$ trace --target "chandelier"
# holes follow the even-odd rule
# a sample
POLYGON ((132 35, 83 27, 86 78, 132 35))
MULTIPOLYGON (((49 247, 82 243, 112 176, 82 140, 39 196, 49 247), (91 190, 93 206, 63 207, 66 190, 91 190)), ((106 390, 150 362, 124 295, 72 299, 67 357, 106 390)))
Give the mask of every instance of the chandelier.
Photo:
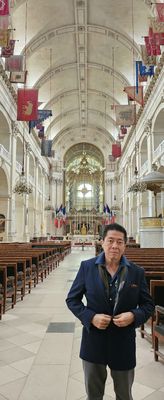
POLYGON ((135 178, 136 180, 134 184, 133 184, 129 187, 128 192, 132 192, 136 194, 139 192, 143 193, 144 192, 147 190, 147 184, 145 182, 141 182, 138 178, 138 171, 136 166, 135 168, 135 172, 134 170, 135 178))
POLYGON ((19 195, 28 194, 32 193, 33 190, 31 185, 27 183, 26 176, 25 178, 23 168, 20 176, 14 188, 13 192, 19 194, 19 195))

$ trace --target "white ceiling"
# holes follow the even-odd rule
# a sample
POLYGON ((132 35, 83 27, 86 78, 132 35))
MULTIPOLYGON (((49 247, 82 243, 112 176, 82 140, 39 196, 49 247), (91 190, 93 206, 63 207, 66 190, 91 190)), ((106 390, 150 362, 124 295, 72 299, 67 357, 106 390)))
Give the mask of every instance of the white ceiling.
POLYGON ((46 121, 46 136, 54 140, 54 148, 57 148, 60 155, 66 152, 71 145, 81 142, 93 143, 106 155, 111 153, 111 142, 117 138, 118 128, 115 124, 115 114, 110 105, 115 104, 127 104, 127 96, 123 90, 126 85, 135 85, 134 61, 140 58, 140 44, 144 43, 143 36, 148 34, 149 21, 147 17, 153 16, 153 7, 150 0, 37 0, 15 0, 15 6, 11 9, 13 32, 14 38, 19 40, 16 44, 15 54, 25 53, 26 59, 26 66, 28 71, 27 86, 39 88, 39 101, 43 103, 40 108, 52 109, 53 116, 46 121))

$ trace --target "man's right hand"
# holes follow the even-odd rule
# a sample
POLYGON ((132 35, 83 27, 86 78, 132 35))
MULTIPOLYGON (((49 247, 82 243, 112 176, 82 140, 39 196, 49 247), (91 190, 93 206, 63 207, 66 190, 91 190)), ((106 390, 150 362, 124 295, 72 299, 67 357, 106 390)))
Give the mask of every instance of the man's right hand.
POLYGON ((95 327, 99 329, 103 329, 105 330, 108 326, 110 322, 112 317, 108 315, 102 314, 95 314, 91 322, 95 327))

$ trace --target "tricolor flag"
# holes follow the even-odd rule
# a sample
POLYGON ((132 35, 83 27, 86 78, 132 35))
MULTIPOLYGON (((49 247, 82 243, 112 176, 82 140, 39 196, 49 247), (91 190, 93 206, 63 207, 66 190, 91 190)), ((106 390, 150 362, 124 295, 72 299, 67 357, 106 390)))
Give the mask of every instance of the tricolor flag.
POLYGON ((8 15, 9 13, 9 0, 0 0, 0 16, 8 15))
POLYGON ((157 18, 158 22, 164 22, 164 3, 156 3, 157 18))
POLYGON ((38 113, 38 90, 36 89, 18 89, 17 106, 17 120, 24 121, 28 121, 32 120, 37 119, 38 113))
POLYGON ((127 86, 129 87, 125 87, 124 90, 127 94, 128 95, 128 99, 131 100, 135 101, 141 105, 142 107, 143 105, 143 86, 139 86, 138 89, 137 93, 136 90, 136 86, 127 86))
POLYGON ((1 57, 7 58, 8 57, 13 56, 15 44, 15 40, 11 39, 10 40, 8 46, 4 47, 2 47, 1 52, 1 57))

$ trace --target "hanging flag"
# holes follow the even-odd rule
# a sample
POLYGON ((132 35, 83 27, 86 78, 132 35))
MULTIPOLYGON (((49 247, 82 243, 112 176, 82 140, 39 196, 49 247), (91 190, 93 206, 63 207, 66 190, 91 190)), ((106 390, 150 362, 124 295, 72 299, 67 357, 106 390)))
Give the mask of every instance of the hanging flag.
POLYGON ((1 52, 1 57, 5 57, 4 58, 12 56, 14 52, 15 42, 16 41, 12 39, 11 38, 7 47, 2 47, 1 52))
POLYGON ((130 126, 135 124, 136 122, 136 106, 134 105, 117 105, 115 106, 116 118, 116 124, 119 125, 130 126))
POLYGON ((112 153, 113 157, 117 158, 121 156, 121 144, 119 143, 116 143, 112 144, 112 153))
POLYGON ((139 46, 141 47, 141 51, 142 59, 145 65, 156 65, 156 56, 148 56, 146 49, 146 46, 144 45, 139 46))
POLYGON ((156 56, 161 54, 160 44, 159 43, 158 36, 157 38, 153 32, 152 28, 149 28, 149 36, 145 36, 144 38, 145 40, 145 44, 148 57, 149 56, 156 56))
POLYGON ((7 29, 5 30, 0 29, 0 47, 7 47, 9 42, 10 37, 10 33, 7 29))
POLYGON ((107 203, 106 206, 106 212, 110 214, 110 212, 111 212, 109 207, 107 203))
POLYGON ((21 71, 19 72, 11 72, 10 75, 10 82, 13 83, 20 83, 25 84, 26 82, 27 71, 21 71))
POLYGON ((150 23, 154 33, 164 33, 164 22, 160 22, 160 24, 155 18, 151 18, 150 21, 150 23))
POLYGON ((57 229, 58 227, 58 219, 56 217, 54 220, 54 224, 57 229))
POLYGON ((0 14, 1 16, 6 15, 10 14, 9 13, 9 0, 0 0, 0 14))
POLYGON ((41 155, 47 157, 52 157, 52 140, 50 140, 42 139, 41 146, 41 155))
POLYGON ((152 65, 148 66, 148 67, 142 64, 142 61, 139 61, 138 64, 139 68, 139 72, 141 76, 150 76, 150 77, 154 75, 154 65, 152 65))
POLYGON ((10 20, 10 16, 8 15, 3 15, 5 16, 0 16, 0 29, 5 30, 7 30, 9 26, 10 20))
POLYGON ((129 87, 125 87, 124 90, 127 93, 128 97, 129 100, 133 100, 137 102, 142 106, 143 106, 143 86, 139 86, 138 88, 138 92, 136 92, 136 86, 127 86, 129 87))
POLYGON ((158 22, 164 22, 164 3, 158 3, 156 4, 157 18, 158 22))
POLYGON ((32 131, 30 130, 38 126, 38 124, 43 122, 43 121, 52 116, 52 110, 38 110, 38 119, 33 121, 30 121, 29 124, 29 133, 32 131))
POLYGON ((38 90, 36 89, 18 89, 17 106, 17 120, 24 121, 28 121, 36 119, 38 114, 37 115, 38 109, 38 90))
POLYGON ((104 204, 103 208, 103 212, 106 213, 106 206, 104 204))
POLYGON ((120 127, 120 131, 121 135, 123 135, 127 134, 127 127, 122 125, 120 127))
POLYGON ((19 72, 23 70, 23 56, 21 55, 14 55, 5 59, 5 69, 6 71, 15 72, 19 72))
POLYGON ((42 139, 44 138, 44 126, 43 126, 39 129, 38 136, 41 140, 42 139))

